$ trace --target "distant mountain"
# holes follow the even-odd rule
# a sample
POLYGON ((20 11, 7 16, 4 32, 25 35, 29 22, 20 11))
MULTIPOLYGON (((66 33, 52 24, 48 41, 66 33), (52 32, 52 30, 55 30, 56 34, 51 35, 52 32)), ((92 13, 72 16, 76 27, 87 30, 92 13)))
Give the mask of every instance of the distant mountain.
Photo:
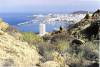
POLYGON ((85 11, 79 10, 81 11, 76 11, 71 13, 74 14, 87 14, 89 12, 89 13, 93 13, 94 12, 85 11))

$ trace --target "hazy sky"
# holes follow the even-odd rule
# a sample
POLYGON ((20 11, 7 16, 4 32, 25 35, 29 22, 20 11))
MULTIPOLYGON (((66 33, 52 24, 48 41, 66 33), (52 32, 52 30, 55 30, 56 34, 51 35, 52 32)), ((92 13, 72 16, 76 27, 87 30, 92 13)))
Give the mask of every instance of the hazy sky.
POLYGON ((0 12, 36 12, 40 11, 45 12, 47 11, 52 12, 67 12, 81 10, 86 10, 93 11, 99 8, 100 8, 100 0, 0 0, 0 12))

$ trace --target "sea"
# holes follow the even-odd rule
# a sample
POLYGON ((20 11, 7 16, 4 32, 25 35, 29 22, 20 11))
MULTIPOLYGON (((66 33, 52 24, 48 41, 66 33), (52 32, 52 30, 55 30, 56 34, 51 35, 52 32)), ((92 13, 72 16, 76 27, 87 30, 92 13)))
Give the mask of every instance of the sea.
MULTIPOLYGON (((38 15, 39 14, 31 13, 1 13, 0 15, 0 19, 1 18, 7 23, 12 26, 16 28, 20 31, 25 32, 30 32, 39 33, 39 24, 41 24, 37 22, 23 25, 17 25, 20 23, 27 22, 32 20, 35 19, 28 16, 38 15)), ((59 29, 60 26, 63 26, 63 28, 65 24, 61 23, 54 23, 50 24, 46 23, 46 32, 51 32, 55 30, 59 29)), ((46 15, 45 13, 44 15, 46 15)), ((43 14, 42 13, 42 15, 43 15, 43 14)))

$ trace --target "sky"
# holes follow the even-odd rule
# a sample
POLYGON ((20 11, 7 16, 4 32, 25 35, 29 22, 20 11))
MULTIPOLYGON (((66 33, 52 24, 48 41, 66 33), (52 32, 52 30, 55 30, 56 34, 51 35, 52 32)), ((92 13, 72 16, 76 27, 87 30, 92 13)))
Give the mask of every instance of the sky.
POLYGON ((18 12, 28 12, 26 13, 31 12, 69 12, 81 10, 91 11, 95 11, 95 10, 100 8, 100 0, 0 0, 0 13, 2 13, 3 11, 3 13, 18 12))

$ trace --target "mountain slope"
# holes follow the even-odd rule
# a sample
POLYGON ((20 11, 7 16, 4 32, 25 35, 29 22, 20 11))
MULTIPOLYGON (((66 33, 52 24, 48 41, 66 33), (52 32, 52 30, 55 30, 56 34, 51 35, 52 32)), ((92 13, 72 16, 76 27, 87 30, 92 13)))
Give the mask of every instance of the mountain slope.
MULTIPOLYGON (((87 35, 91 33, 89 31, 91 31, 96 28, 96 30, 93 31, 97 31, 97 34, 96 35, 94 35, 95 33, 91 34, 91 36, 89 37, 89 40, 92 36, 96 36, 97 37, 99 33, 99 26, 100 26, 100 10, 99 9, 92 14, 92 16, 90 16, 90 14, 86 14, 86 16, 81 21, 73 25, 68 29, 68 31, 71 35, 73 35, 79 38, 79 35, 81 37, 81 35, 83 36, 83 35, 87 35), (90 27, 91 28, 91 30, 88 30, 88 34, 85 33, 86 32, 86 29, 90 27), (91 27, 93 27, 92 29, 91 27), (84 31, 84 33, 82 31, 84 31), (97 28, 96 27, 97 27, 97 28)), ((88 38, 88 37, 86 36, 88 38)))
POLYGON ((0 65, 1 67, 8 66, 23 67, 34 66, 39 63, 39 61, 40 57, 37 51, 35 50, 37 49, 32 49, 28 44, 27 42, 23 42, 19 40, 15 39, 16 38, 6 33, 1 35, 0 36, 0 65))

